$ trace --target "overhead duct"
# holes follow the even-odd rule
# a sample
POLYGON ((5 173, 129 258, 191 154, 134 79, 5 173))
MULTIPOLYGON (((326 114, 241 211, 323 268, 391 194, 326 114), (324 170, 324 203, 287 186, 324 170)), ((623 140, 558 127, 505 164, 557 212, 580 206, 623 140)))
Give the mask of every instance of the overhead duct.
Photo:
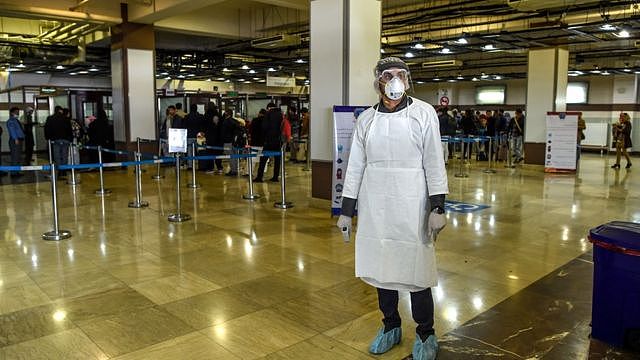
POLYGON ((301 44, 301 39, 299 35, 280 34, 280 35, 257 39, 251 41, 251 46, 255 48, 264 49, 270 49, 286 47, 292 46, 296 46, 301 44))
POLYGON ((464 63, 460 60, 443 60, 441 61, 433 61, 423 62, 422 64, 422 68, 427 69, 441 68, 452 67, 461 67, 464 63))
POLYGON ((76 55, 72 58, 61 63, 64 65, 71 65, 79 63, 85 63, 86 61, 86 44, 83 37, 79 37, 78 40, 77 51, 76 55))
POLYGON ((507 0, 507 5, 519 11, 527 12, 528 11, 532 12, 549 9, 566 7, 592 3, 597 3, 601 0, 507 0))

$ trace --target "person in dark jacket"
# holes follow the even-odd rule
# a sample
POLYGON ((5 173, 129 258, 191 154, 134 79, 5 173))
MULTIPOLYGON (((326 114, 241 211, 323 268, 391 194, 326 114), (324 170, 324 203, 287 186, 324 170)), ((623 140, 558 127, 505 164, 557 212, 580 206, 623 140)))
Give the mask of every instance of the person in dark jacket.
MULTIPOLYGON (((205 129, 204 132, 207 146, 213 146, 220 147, 222 146, 220 134, 221 127, 220 122, 220 116, 216 106, 211 102, 204 115, 204 125, 205 129)), ((215 173, 215 167, 219 173, 223 173, 223 167, 221 158, 215 160, 211 160, 201 161, 201 170, 205 171, 208 173, 215 173)), ((205 149, 205 155, 221 155, 223 151, 216 149, 205 149)))
POLYGON ((630 117, 628 113, 621 113, 619 117, 619 122, 613 125, 613 134, 615 143, 616 151, 616 163, 611 167, 615 169, 619 169, 620 165, 621 155, 625 155, 624 156, 627 162, 625 168, 629 169, 632 165, 630 158, 628 154, 627 149, 632 147, 631 134, 632 126, 630 117))
MULTIPOLYGON (((263 133, 263 150, 268 151, 280 151, 281 143, 282 129, 283 115, 280 109, 273 103, 269 103, 267 106, 267 113, 262 125, 263 133)), ((267 157, 261 157, 257 177, 253 180, 256 182, 262 182, 267 159, 267 157)), ((281 158, 276 156, 274 159, 274 170, 273 177, 269 180, 277 183, 279 175, 281 158)))
POLYGON ((186 127, 187 131, 187 139, 196 139, 198 132, 205 132, 205 121, 204 116, 197 111, 197 104, 190 104, 190 111, 184 119, 184 123, 186 127))
MULTIPOLYGON (((72 126, 70 121, 63 116, 63 108, 60 106, 56 106, 53 114, 48 117, 45 123, 44 131, 45 133, 45 139, 52 141, 53 160, 58 166, 67 164, 69 143, 73 140, 72 126)), ((60 171, 60 175, 61 177, 65 176, 66 171, 60 171)))
MULTIPOLYGON (((11 157, 11 166, 21 166, 22 152, 25 137, 23 127, 19 120, 19 113, 20 111, 18 107, 12 107, 10 110, 10 117, 6 124, 9 135, 9 145, 11 157)), ((10 172, 10 176, 22 176, 23 174, 18 171, 10 172)))
POLYGON ((266 109, 260 109, 258 116, 251 120, 251 125, 250 134, 251 142, 251 146, 256 147, 262 147, 264 144, 262 125, 265 118, 267 112, 266 109))
POLYGON ((25 165, 30 165, 33 160, 33 153, 35 142, 33 132, 33 127, 34 123, 33 116, 34 109, 28 105, 25 110, 21 120, 24 128, 25 137, 24 150, 25 151, 24 162, 25 165))
MULTIPOLYGON (((106 113, 107 112, 103 109, 98 110, 96 119, 89 124, 88 129, 89 144, 95 146, 100 146, 106 149, 109 145, 109 132, 110 130, 106 113)), ((90 160, 93 164, 98 162, 98 155, 96 151, 90 151, 91 156, 90 160)))
MULTIPOLYGON (((223 115, 221 132, 221 136, 225 153, 231 155, 236 154, 236 151, 234 151, 234 144, 236 140, 237 128, 239 125, 235 118, 233 116, 233 111, 230 109, 226 109, 223 115)), ((238 159, 233 157, 230 161, 230 169, 228 173, 225 174, 228 176, 238 176, 238 159)))

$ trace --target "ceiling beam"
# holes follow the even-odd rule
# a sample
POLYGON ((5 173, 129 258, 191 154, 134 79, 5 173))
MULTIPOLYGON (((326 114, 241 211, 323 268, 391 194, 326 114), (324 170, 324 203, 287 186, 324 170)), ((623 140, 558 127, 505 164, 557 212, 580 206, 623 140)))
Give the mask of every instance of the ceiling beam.
POLYGON ((281 7, 294 9, 299 10, 309 10, 309 0, 253 0, 253 1, 270 5, 281 7))
POLYGON ((198 10, 209 6, 224 2, 226 0, 155 0, 152 4, 148 5, 144 3, 133 3, 128 5, 128 21, 138 23, 143 23, 150 24, 155 22, 198 10))

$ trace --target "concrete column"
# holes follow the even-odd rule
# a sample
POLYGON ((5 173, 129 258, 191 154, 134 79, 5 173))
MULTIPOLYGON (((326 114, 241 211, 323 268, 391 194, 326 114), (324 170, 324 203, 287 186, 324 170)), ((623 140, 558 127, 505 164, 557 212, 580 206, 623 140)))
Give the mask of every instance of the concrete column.
POLYGON ((333 149, 332 142, 333 130, 332 109, 334 105, 374 105, 378 98, 373 87, 373 69, 380 56, 381 0, 312 0, 310 25, 311 33, 311 50, 310 67, 311 89, 311 126, 312 188, 312 197, 330 199, 331 191, 333 149))
POLYGON ((155 75, 155 38, 153 25, 131 23, 127 21, 127 5, 122 3, 122 15, 123 23, 112 28, 111 60, 112 80, 113 110, 114 132, 115 140, 119 147, 127 147, 138 138, 155 139, 157 135, 156 116, 155 75))
POLYGON ((544 165, 546 133, 546 113, 550 111, 557 112, 566 111, 566 93, 568 78, 568 70, 569 54, 568 50, 559 48, 547 48, 549 49, 530 50, 528 56, 527 97, 526 101, 525 144, 525 162, 531 164, 544 165))

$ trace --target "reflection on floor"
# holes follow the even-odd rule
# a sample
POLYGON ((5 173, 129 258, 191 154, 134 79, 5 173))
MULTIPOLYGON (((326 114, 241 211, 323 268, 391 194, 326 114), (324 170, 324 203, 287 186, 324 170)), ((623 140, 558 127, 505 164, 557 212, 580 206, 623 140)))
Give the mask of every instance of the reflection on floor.
MULTIPOLYGON (((59 181, 60 228, 72 230, 73 238, 58 243, 41 241, 40 234, 51 229, 50 183, 46 182, 0 186, 0 358, 101 359, 401 359, 411 352, 413 326, 406 294, 401 301, 405 340, 386 355, 371 357, 366 346, 381 324, 374 290, 353 277, 353 244, 345 245, 330 216, 329 202, 310 199, 310 174, 297 165, 288 167, 288 197, 296 207, 285 211, 272 208, 279 195, 278 183, 256 184, 255 190, 263 197, 253 204, 240 198, 247 190, 246 178, 198 174, 199 190, 183 189, 183 211, 193 216, 193 220, 180 224, 169 223, 165 217, 175 210, 174 176, 171 168, 162 168, 167 177, 159 182, 151 180, 152 168, 143 177, 143 198, 151 203, 148 209, 128 209, 127 204, 134 196, 134 178, 130 169, 106 172, 104 185, 114 191, 104 199, 93 194, 98 185, 96 173, 81 173, 82 183, 74 188, 59 181)), ((537 168, 499 169, 497 174, 483 174, 484 164, 472 165, 469 178, 455 178, 450 170, 450 200, 491 206, 473 213, 449 213, 449 225, 439 237, 438 252, 440 284, 436 289, 436 330, 442 340, 441 359, 459 359, 475 355, 522 359, 535 356, 553 359, 596 358, 634 358, 588 339, 591 278, 588 256, 576 260, 592 248, 584 238, 591 227, 614 219, 640 221, 640 199, 629 190, 640 185, 640 178, 630 170, 612 170, 604 157, 585 156, 579 175, 545 175, 537 168)))

